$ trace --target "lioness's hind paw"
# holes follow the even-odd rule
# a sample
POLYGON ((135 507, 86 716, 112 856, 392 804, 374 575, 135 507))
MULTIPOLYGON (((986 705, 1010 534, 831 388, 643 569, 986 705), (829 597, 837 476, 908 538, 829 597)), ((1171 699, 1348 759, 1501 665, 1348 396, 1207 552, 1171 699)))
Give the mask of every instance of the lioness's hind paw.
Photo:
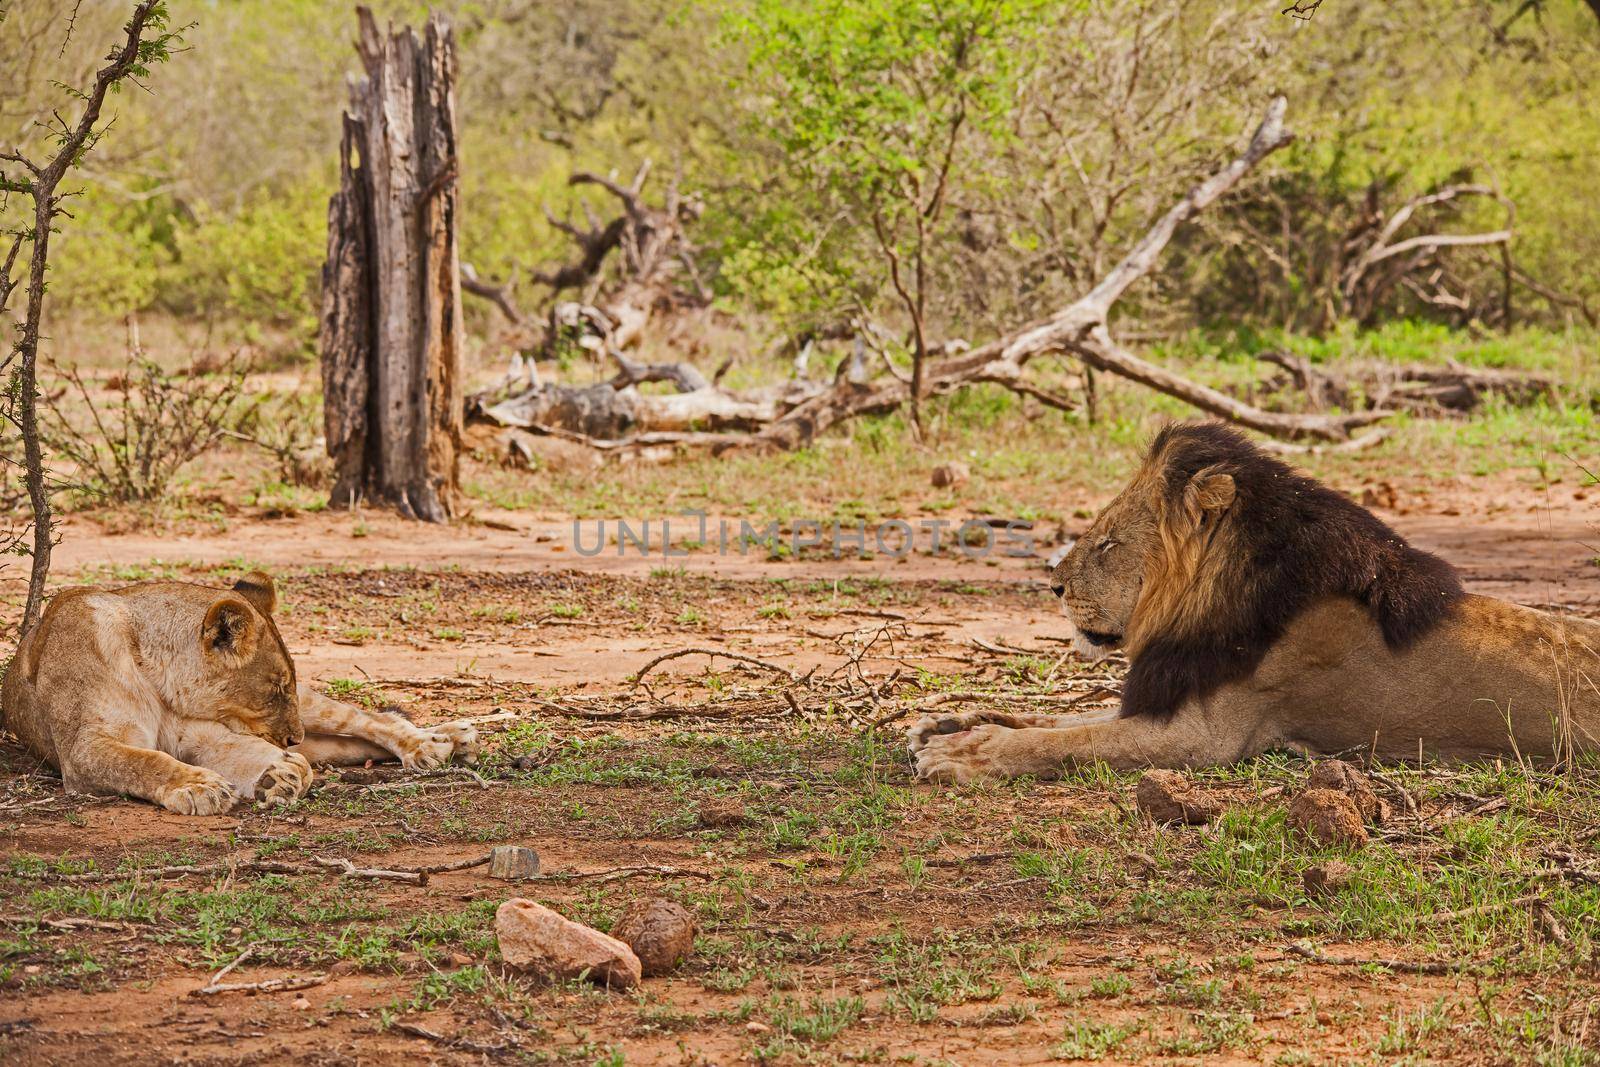
POLYGON ((445 766, 457 758, 466 763, 475 763, 478 751, 477 730, 468 723, 447 723, 432 727, 422 728, 418 739, 408 752, 401 754, 402 766, 412 769, 434 769, 445 766))
POLYGON ((230 783, 215 772, 202 768, 193 768, 193 777, 184 784, 170 788, 161 798, 163 806, 179 814, 192 815, 212 815, 226 813, 241 799, 230 783))
POLYGON ((292 803, 308 792, 313 780, 313 771, 307 759, 298 753, 285 752, 281 759, 266 770, 256 784, 255 798, 260 806, 277 806, 292 803))

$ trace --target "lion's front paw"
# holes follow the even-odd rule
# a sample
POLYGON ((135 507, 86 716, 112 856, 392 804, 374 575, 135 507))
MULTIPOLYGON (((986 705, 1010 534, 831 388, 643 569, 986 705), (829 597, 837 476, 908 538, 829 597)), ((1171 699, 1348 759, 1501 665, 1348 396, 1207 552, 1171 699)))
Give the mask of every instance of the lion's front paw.
POLYGON ((478 751, 478 736, 475 727, 467 723, 457 722, 419 729, 417 738, 400 755, 402 766, 412 769, 432 769, 444 766, 456 759, 468 764, 476 762, 478 751))
POLYGON ((960 712, 924 715, 909 728, 907 736, 910 752, 915 756, 935 737, 964 732, 984 723, 1003 722, 1006 717, 998 713, 983 711, 960 712))
POLYGON ((190 774, 183 783, 169 788, 161 798, 162 805, 171 811, 187 815, 210 815, 221 814, 231 810, 240 798, 230 783, 219 774, 204 768, 190 768, 190 774))
POLYGON ((308 792, 313 780, 313 772, 308 760, 298 753, 287 752, 262 774, 255 787, 255 799, 261 806, 274 806, 292 803, 308 792))
POLYGON ((918 778, 929 781, 963 784, 987 778, 1002 778, 1011 773, 1005 768, 1001 751, 1013 731, 1007 727, 991 724, 981 723, 969 729, 938 733, 938 723, 929 734, 922 735, 920 746, 913 748, 915 769, 918 778))

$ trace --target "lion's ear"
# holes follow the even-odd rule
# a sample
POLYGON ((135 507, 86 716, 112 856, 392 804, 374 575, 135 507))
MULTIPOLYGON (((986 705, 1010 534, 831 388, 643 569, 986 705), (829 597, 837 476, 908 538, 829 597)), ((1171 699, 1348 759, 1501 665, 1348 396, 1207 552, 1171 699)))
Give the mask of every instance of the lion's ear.
POLYGON ((1216 472, 1213 468, 1207 468, 1196 473, 1191 479, 1185 493, 1187 500, 1197 519, 1203 514, 1223 510, 1232 503, 1236 495, 1235 479, 1229 474, 1216 472))
POLYGON ((202 628, 202 642, 206 651, 218 654, 226 660, 247 660, 254 652, 258 636, 258 627, 249 604, 238 596, 226 595, 214 602, 207 611, 202 628))
POLYGON ((274 614, 277 600, 274 580, 262 571, 252 571, 240 578, 233 586, 233 590, 249 603, 266 618, 274 614))

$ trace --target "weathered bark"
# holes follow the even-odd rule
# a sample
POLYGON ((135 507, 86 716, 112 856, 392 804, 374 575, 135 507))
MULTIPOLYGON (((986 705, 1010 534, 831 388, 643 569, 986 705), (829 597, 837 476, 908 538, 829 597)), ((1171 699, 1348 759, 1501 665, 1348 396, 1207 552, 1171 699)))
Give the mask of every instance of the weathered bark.
POLYGON ((351 85, 352 104, 341 146, 341 185, 330 204, 328 259, 325 265, 321 330, 328 446, 339 473, 331 504, 346 507, 365 499, 392 506, 404 516, 442 523, 450 517, 458 491, 462 419, 462 328, 457 237, 458 206, 455 99, 456 56, 453 34, 443 17, 431 16, 421 39, 409 28, 381 35, 370 10, 359 7, 359 50, 367 75, 351 85))

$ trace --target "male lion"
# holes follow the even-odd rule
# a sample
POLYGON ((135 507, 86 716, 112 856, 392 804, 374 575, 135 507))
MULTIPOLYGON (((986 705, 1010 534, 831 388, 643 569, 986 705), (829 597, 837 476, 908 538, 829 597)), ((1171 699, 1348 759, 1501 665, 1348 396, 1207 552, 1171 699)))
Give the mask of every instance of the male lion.
POLYGON ((228 810, 243 796, 284 804, 304 794, 312 782, 311 763, 349 763, 398 757, 406 767, 436 767, 476 751, 476 731, 467 723, 420 729, 396 715, 376 714, 330 699, 297 682, 295 668, 273 619, 277 596, 270 576, 252 572, 226 593, 185 582, 149 582, 113 590, 73 589, 58 594, 18 648, 0 688, 2 720, 33 753, 59 768, 68 791, 133 795, 183 814, 214 814, 228 810))
POLYGON ((1080 764, 1100 759, 1115 768, 1208 766, 1233 762, 1277 747, 1314 755, 1361 749, 1389 758, 1428 752, 1452 760, 1492 755, 1563 756, 1595 748, 1600 714, 1600 622, 1557 616, 1464 591, 1452 566, 1410 545, 1365 509, 1270 457, 1229 428, 1208 422, 1171 425, 1158 435, 1135 478, 1101 514, 1051 575, 1081 652, 1097 658, 1120 644, 1131 661, 1119 710, 1058 717, 977 712, 923 717, 909 732, 918 777, 959 782, 985 777, 1051 776, 1080 764))

